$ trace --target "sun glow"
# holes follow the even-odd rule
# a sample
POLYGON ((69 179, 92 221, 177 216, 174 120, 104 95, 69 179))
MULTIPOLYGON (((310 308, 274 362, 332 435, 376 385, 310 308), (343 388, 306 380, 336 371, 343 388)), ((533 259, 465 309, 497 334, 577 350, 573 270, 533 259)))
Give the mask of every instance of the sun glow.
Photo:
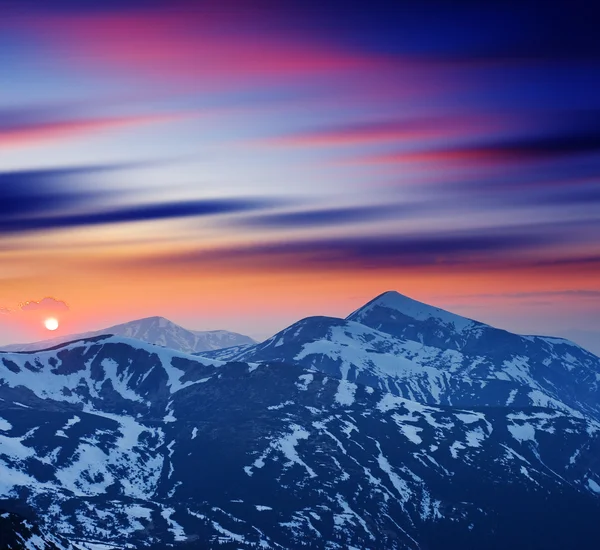
POLYGON ((47 330, 52 331, 56 330, 59 326, 59 323, 57 319, 53 318, 49 318, 44 321, 44 324, 47 330))

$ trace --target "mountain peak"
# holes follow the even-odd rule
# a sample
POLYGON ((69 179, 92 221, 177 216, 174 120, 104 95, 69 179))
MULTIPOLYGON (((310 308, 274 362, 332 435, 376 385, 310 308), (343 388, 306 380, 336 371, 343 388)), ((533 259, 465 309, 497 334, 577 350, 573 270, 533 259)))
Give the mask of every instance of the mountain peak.
POLYGON ((466 328, 475 325, 482 325, 480 323, 434 306, 429 305, 394 291, 386 291, 375 298, 348 316, 347 320, 363 322, 377 311, 379 313, 377 317, 384 316, 396 320, 399 314, 405 318, 409 318, 423 322, 431 320, 436 320, 437 322, 447 326, 453 325, 455 331, 461 332, 466 328))
POLYGON ((151 324, 156 324, 161 327, 172 325, 176 325, 177 324, 164 317, 160 316, 150 316, 138 319, 137 319, 116 325, 114 326, 129 325, 144 323, 151 324))
POLYGON ((250 338, 240 334, 224 330, 216 331, 191 331, 161 316, 152 316, 122 323, 94 331, 84 333, 74 334, 30 344, 19 344, 3 346, 4 351, 29 351, 43 349, 66 342, 101 335, 111 334, 122 337, 135 339, 187 353, 207 351, 239 345, 256 343, 250 338))

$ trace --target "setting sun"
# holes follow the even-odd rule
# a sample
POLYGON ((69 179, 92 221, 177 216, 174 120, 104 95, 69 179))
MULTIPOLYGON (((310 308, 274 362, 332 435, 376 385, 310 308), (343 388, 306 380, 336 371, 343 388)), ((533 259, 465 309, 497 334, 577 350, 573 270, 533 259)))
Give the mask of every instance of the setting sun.
POLYGON ((44 321, 44 324, 47 330, 53 331, 59 328, 59 323, 57 319, 53 318, 49 318, 44 321))

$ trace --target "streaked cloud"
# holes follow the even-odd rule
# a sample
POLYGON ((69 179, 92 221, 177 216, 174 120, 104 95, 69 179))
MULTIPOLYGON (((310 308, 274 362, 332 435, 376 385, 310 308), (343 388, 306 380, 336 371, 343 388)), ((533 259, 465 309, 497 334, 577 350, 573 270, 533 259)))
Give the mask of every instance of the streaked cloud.
POLYGON ((568 255, 564 257, 560 257, 548 258, 532 262, 532 266, 539 268, 550 268, 559 267, 566 268, 569 270, 591 270, 600 273, 600 253, 595 255, 578 254, 576 255, 568 255))
POLYGON ((0 127, 0 149, 9 149, 27 147, 48 143, 53 144, 60 141, 89 136, 94 136, 131 127, 138 127, 150 124, 169 122, 178 119, 181 115, 133 115, 129 116, 86 118, 77 118, 49 121, 41 120, 37 122, 29 120, 0 127))
MULTIPOLYGON (((486 139, 479 143, 452 147, 437 148, 433 147, 429 149, 393 152, 365 157, 364 161, 371 163, 413 163, 434 162, 438 163, 453 162, 471 163, 532 161, 547 158, 555 159, 566 156, 600 153, 600 132, 597 127, 600 122, 600 111, 581 112, 574 110, 570 115, 573 119, 567 124, 564 120, 566 115, 560 114, 551 126, 542 119, 542 133, 531 135, 533 128, 525 128, 509 137, 486 139)), ((463 127, 463 132, 469 130, 463 127)))
POLYGON ((190 200, 150 202, 124 206, 112 205, 98 206, 99 200, 117 202, 124 193, 114 189, 104 189, 96 183, 87 182, 89 176, 116 170, 127 170, 127 165, 105 165, 70 168, 22 171, 0 173, 0 229, 4 234, 144 221, 177 219, 252 211, 270 207, 281 202, 273 199, 238 197, 190 200))
POLYGON ((412 217, 425 208, 420 204, 376 204, 363 206, 328 208, 316 208, 309 210, 301 210, 279 213, 268 213, 239 219, 236 223, 242 226, 272 229, 285 229, 321 227, 377 222, 388 220, 412 217))
POLYGON ((282 269, 290 271, 342 269, 353 270, 394 269, 410 267, 443 269, 448 267, 469 265, 480 267, 492 258, 506 262, 507 256, 554 243, 554 236, 521 232, 501 232, 480 230, 468 233, 432 234, 388 236, 298 240, 185 252, 132 260, 132 264, 149 267, 154 266, 176 265, 219 266, 224 268, 269 269, 282 269))
POLYGON ((98 191, 88 189, 84 186, 68 187, 68 182, 73 179, 84 179, 87 175, 108 170, 115 167, 105 166, 74 167, 51 169, 18 170, 0 173, 0 220, 9 224, 11 220, 17 220, 21 217, 44 212, 48 213, 61 208, 76 206, 92 200, 98 196, 98 191))
MULTIPOLYGON (((98 68, 135 72, 137 76, 160 80, 165 78, 184 79, 188 84, 193 80, 202 79, 203 88, 228 87, 240 83, 258 85, 261 78, 275 79, 296 78, 366 67, 381 63, 369 56, 363 56, 329 44, 325 40, 320 44, 309 44, 291 34, 286 36, 275 33, 263 33, 248 20, 240 20, 237 12, 219 8, 203 10, 148 10, 133 14, 104 12, 89 14, 82 12, 47 14, 43 17, 33 16, 23 23, 26 29, 42 33, 41 37, 58 55, 62 55, 73 65, 82 67, 92 58, 98 68), (68 48, 71 43, 77 43, 77 49, 68 48)), ((260 11, 248 10, 245 15, 255 20, 260 28, 260 11)))
POLYGON ((590 289, 561 289, 559 290, 546 290, 522 292, 481 293, 477 294, 454 295, 453 298, 472 298, 483 299, 492 298, 501 300, 508 299, 524 299, 546 297, 561 297, 587 299, 600 299, 600 290, 590 289))
MULTIPOLYGON (((418 139, 457 135, 460 130, 456 127, 459 121, 437 119, 408 119, 399 121, 382 121, 310 130, 264 139, 261 143, 268 146, 302 146, 306 147, 325 146, 362 145, 385 142, 406 141, 418 139)), ((464 125, 468 121, 461 119, 460 123, 464 125)))
POLYGON ((167 202, 152 204, 143 204, 127 207, 119 207, 85 211, 77 214, 70 214, 0 219, 0 230, 7 233, 61 229, 146 221, 168 220, 236 213, 262 209, 273 205, 272 201, 247 198, 224 198, 189 201, 167 202))

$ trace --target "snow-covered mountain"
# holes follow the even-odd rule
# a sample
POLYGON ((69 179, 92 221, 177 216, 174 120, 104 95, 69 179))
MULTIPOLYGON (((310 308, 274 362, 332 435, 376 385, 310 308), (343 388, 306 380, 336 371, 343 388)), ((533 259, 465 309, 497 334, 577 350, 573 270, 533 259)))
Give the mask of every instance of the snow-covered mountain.
POLYGON ((62 538, 42 532, 38 526, 23 517, 16 514, 0 510, 0 547, 4 550, 84 550, 74 546, 62 538))
POLYGON ((273 361, 295 364, 354 382, 371 386, 422 403, 464 407, 479 406, 547 406, 575 414, 590 415, 600 421, 600 358, 567 340, 556 338, 517 335, 428 306, 395 293, 387 292, 346 318, 314 317, 301 320, 260 344, 199 354, 209 358, 255 362, 273 361))
MULTIPOLYGON (((119 336, 98 336, 32 353, 0 353, 0 507, 11 511, 34 510, 43 530, 61 536, 80 548, 245 548, 355 550, 460 550, 471 548, 530 550, 594 549, 600 547, 597 519, 600 515, 600 428, 594 384, 600 377, 599 359, 566 341, 523 336, 514 351, 499 344, 486 352, 466 347, 472 322, 429 316, 405 324, 425 323, 419 340, 389 333, 404 312, 388 307, 395 318, 387 322, 378 311, 378 329, 352 320, 322 317, 303 320, 263 344, 206 353, 227 359, 193 355, 119 336), (425 333, 427 326, 446 326, 444 335, 425 333), (515 364, 514 353, 527 354, 515 364)), ((490 342, 513 341, 513 335, 494 336, 496 329, 478 324, 490 342)))
POLYGON ((447 349, 460 349, 473 337, 477 338, 487 325, 460 316, 415 300, 394 291, 389 291, 380 295, 348 316, 347 320, 354 321, 392 335, 447 349))
POLYGON ((70 341, 92 337, 104 334, 112 334, 141 340, 145 342, 171 348, 188 353, 208 351, 239 345, 247 345, 257 343, 247 336, 224 330, 202 331, 194 331, 186 329, 162 317, 155 316, 136 320, 94 331, 64 336, 33 343, 8 345, 1 348, 6 351, 33 351, 43 349, 70 341))

